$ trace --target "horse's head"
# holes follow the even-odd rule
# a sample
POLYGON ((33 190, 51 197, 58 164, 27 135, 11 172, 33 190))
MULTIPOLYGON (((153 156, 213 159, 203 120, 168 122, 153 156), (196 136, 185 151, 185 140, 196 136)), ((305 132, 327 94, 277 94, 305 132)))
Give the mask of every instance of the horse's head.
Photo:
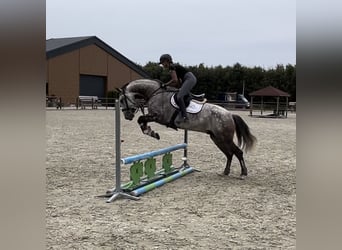
POLYGON ((117 90, 120 92, 120 96, 119 101, 126 120, 132 120, 139 108, 143 110, 144 106, 151 96, 152 96, 161 88, 159 82, 153 80, 145 79, 139 79, 130 82, 126 84, 120 89, 117 90))
POLYGON ((122 111, 126 120, 133 120, 134 117, 139 108, 143 107, 144 103, 144 99, 142 95, 141 94, 127 91, 128 90, 124 88, 124 89, 119 90, 121 94, 120 95, 119 100, 121 108, 122 106, 122 111))

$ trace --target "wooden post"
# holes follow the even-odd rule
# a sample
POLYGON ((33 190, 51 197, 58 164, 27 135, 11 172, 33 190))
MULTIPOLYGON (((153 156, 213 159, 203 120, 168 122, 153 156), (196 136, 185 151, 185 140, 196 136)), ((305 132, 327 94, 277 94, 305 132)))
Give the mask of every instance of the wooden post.
POLYGON ((286 117, 287 119, 288 111, 288 97, 286 97, 286 117))
POLYGON ((276 116, 279 116, 279 95, 277 98, 276 114, 276 116))

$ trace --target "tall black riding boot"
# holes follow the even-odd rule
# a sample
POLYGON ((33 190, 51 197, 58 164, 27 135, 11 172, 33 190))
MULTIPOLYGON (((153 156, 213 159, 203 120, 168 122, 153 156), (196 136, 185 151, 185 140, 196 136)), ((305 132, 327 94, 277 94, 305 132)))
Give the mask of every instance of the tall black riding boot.
POLYGON ((188 118, 185 105, 184 100, 183 98, 179 98, 178 100, 178 104, 180 108, 181 114, 184 121, 187 120, 188 120, 188 118))

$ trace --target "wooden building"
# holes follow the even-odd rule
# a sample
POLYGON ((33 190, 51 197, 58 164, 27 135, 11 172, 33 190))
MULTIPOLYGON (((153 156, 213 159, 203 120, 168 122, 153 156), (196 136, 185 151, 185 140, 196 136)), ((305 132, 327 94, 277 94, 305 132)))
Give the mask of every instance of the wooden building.
POLYGON ((47 60, 46 67, 46 95, 61 98, 64 105, 75 104, 78 96, 97 96, 104 99, 109 91, 112 91, 130 81, 142 78, 149 78, 148 74, 139 66, 128 59, 117 51, 95 36, 89 36, 87 37, 55 38, 46 40, 46 56, 47 60))

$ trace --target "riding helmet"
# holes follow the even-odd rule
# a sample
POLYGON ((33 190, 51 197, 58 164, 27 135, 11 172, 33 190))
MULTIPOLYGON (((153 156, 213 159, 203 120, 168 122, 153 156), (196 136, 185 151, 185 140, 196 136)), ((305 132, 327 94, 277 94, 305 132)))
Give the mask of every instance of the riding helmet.
POLYGON ((172 59, 171 55, 167 54, 162 54, 164 55, 161 55, 159 62, 159 64, 161 64, 165 61, 170 61, 168 62, 172 63, 172 59))

